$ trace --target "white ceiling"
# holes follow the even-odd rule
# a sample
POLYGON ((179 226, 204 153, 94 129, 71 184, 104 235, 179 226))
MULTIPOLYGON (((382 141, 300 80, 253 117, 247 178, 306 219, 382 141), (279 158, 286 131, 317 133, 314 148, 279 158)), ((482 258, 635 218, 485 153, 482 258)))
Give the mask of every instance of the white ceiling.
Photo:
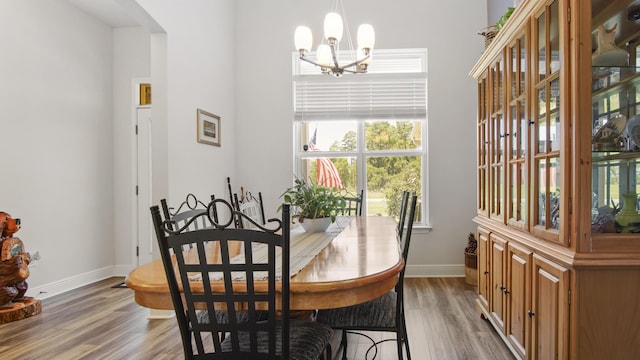
POLYGON ((89 14, 99 19, 112 27, 125 27, 140 26, 139 22, 138 22, 127 14, 119 3, 115 0, 66 0, 72 5, 89 14))

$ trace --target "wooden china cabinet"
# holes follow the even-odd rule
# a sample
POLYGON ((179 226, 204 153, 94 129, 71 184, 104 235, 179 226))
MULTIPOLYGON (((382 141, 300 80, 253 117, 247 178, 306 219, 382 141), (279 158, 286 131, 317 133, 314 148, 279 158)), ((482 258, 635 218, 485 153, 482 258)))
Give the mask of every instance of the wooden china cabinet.
POLYGON ((477 195, 478 213, 474 220, 478 226, 478 308, 497 330, 518 359, 640 359, 640 221, 638 197, 640 190, 640 133, 632 125, 640 122, 640 0, 523 0, 473 68, 470 74, 477 80, 478 98, 477 136, 477 195), (592 58, 592 54, 606 39, 615 42, 614 51, 592 58), (619 49, 625 50, 630 56, 621 60, 619 49))

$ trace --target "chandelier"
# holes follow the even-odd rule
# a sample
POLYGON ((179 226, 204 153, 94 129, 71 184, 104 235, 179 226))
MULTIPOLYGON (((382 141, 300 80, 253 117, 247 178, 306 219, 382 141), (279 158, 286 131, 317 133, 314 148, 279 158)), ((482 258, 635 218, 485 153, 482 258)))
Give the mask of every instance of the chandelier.
POLYGON ((327 14, 324 21, 324 37, 323 42, 318 47, 316 53, 316 61, 312 60, 307 56, 312 47, 312 42, 313 36, 310 28, 306 26, 297 26, 295 33, 295 44, 296 48, 299 53, 299 59, 317 66, 321 68, 322 73, 336 76, 340 76, 344 73, 366 73, 368 65, 371 63, 371 52, 373 48, 375 40, 375 35, 373 27, 368 24, 361 24, 358 29, 357 36, 357 52, 352 51, 354 49, 349 30, 347 25, 346 30, 346 39, 348 43, 349 51, 348 55, 353 57, 346 64, 340 65, 338 57, 339 44, 342 38, 344 26, 347 23, 346 16, 342 16, 337 12, 341 11, 344 15, 344 8, 340 0, 336 0, 332 8, 332 11, 327 14))

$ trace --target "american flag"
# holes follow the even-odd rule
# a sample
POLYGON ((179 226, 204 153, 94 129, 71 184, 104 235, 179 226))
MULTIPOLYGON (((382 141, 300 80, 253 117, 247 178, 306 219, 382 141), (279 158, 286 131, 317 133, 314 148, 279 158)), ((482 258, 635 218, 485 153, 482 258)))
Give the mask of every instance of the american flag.
MULTIPOLYGON (((339 172, 332 161, 326 158, 317 158, 317 176, 316 183, 321 186, 332 188, 342 189, 343 186, 339 172)), ((312 137, 309 144, 309 149, 312 151, 317 150, 316 146, 316 142, 317 128, 316 128, 312 137)))

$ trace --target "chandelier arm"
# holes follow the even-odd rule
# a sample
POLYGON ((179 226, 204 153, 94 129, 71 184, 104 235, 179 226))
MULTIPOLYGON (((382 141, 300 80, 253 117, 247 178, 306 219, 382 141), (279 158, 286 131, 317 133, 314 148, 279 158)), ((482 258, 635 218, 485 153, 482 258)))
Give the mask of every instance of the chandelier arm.
POLYGON ((346 68, 358 65, 363 62, 367 60, 370 56, 371 55, 367 55, 367 56, 359 60, 357 60, 349 64, 343 66, 343 68, 346 68))
POLYGON ((320 67, 324 67, 324 66, 320 64, 305 57, 300 56, 299 59, 307 62, 320 67))

